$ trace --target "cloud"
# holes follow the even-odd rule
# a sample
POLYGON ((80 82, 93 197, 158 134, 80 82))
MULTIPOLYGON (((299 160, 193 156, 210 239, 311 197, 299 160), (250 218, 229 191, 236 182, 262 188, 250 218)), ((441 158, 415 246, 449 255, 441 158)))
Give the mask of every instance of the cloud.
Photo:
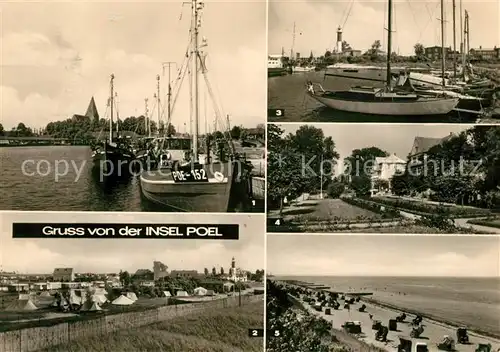
MULTIPOLYGON (((8 130, 21 122, 34 127, 42 127, 51 121, 65 119, 85 112, 90 98, 94 95, 100 114, 104 115, 109 89, 109 74, 115 73, 115 87, 119 97, 119 109, 121 118, 144 113, 144 100, 147 96, 152 102, 156 86, 156 75, 161 74, 162 93, 166 92, 167 77, 162 75, 162 62, 183 60, 188 43, 189 15, 186 7, 182 20, 178 17, 182 8, 180 3, 147 3, 138 10, 136 5, 129 3, 116 4, 76 2, 68 3, 7 4, 3 7, 5 22, 3 27, 2 78, 2 123, 8 130)), ((250 126, 265 122, 266 96, 266 69, 265 2, 240 2, 210 2, 204 11, 202 35, 208 38, 208 73, 217 98, 223 103, 224 112, 232 116, 231 124, 250 126), (222 22, 219 17, 222 12, 233 14, 222 22)), ((178 127, 190 122, 189 87, 187 78, 178 99, 172 122, 178 127)), ((211 109, 201 116, 213 122, 214 115, 211 109)), ((207 108, 211 106, 207 95, 207 108)))

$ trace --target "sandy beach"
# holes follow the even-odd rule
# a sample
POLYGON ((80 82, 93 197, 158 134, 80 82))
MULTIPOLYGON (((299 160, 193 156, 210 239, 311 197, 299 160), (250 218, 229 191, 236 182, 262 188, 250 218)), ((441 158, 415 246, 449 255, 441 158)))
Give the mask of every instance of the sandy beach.
MULTIPOLYGON (((390 318, 393 319, 401 313, 401 311, 387 308, 371 303, 361 301, 352 305, 350 310, 343 309, 343 301, 338 302, 342 304, 339 310, 332 310, 332 315, 327 315, 323 312, 319 312, 315 310, 308 304, 303 301, 301 296, 301 302, 305 309, 311 313, 322 317, 331 323, 334 329, 342 330, 342 325, 347 321, 357 321, 361 322, 362 334, 358 336, 358 339, 365 342, 390 351, 397 351, 397 347, 399 343, 399 336, 404 336, 409 337, 411 329, 409 322, 416 316, 407 313, 406 323, 398 323, 398 331, 389 331, 388 338, 388 342, 384 343, 375 340, 375 330, 371 330, 372 322, 369 314, 373 315, 373 320, 380 320, 383 325, 387 325, 390 318), (363 304, 367 305, 366 312, 359 312, 358 309, 363 304)), ((439 351, 437 345, 442 339, 445 334, 456 340, 456 328, 430 319, 424 318, 423 322, 425 330, 420 338, 412 338, 413 344, 417 342, 426 342, 430 351, 439 351)), ((463 352, 474 352, 479 343, 491 343, 494 352, 500 347, 500 340, 485 336, 480 335, 469 331, 470 345, 465 345, 455 344, 456 351, 463 352)))

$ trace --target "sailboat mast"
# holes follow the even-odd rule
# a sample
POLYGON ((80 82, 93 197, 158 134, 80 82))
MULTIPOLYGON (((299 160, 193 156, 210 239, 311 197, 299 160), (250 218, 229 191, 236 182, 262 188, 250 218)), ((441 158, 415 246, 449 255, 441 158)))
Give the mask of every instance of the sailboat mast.
POLYGON ((160 96, 160 75, 157 75, 156 80, 157 78, 157 94, 156 92, 157 98, 157 111, 158 117, 157 115, 158 125, 158 136, 160 133, 161 124, 160 126, 161 120, 161 115, 160 96))
POLYGON ((453 68, 454 76, 452 77, 456 78, 457 74, 457 69, 456 50, 456 2, 457 1, 453 0, 452 7, 453 5, 453 68))
MULTIPOLYGON (((459 6, 460 14, 460 54, 462 55, 462 59, 463 59, 464 45, 463 25, 463 13, 462 4, 462 0, 460 0, 459 6)), ((463 60, 462 62, 462 66, 464 64, 463 60)))
POLYGON ((444 88, 445 84, 445 75, 446 57, 445 42, 444 37, 445 31, 444 10, 444 0, 441 0, 441 38, 442 54, 441 63, 442 85, 444 88))
POLYGON ((387 87, 391 87, 391 64, 392 36, 392 0, 388 0, 388 32, 387 53, 387 74, 386 81, 387 87))
POLYGON ((149 119, 148 114, 149 114, 148 107, 148 98, 145 98, 145 134, 149 136, 150 137, 149 119))
POLYGON ((470 50, 470 39, 469 34, 470 36, 469 19, 469 15, 466 9, 465 13, 466 17, 465 16, 466 24, 466 43, 467 41, 466 50, 466 59, 469 54, 470 50))
POLYGON ((110 126, 109 130, 110 132, 109 139, 110 143, 112 143, 113 137, 113 118, 114 98, 114 88, 113 84, 114 78, 114 74, 111 74, 110 85, 110 96, 109 100, 110 106, 110 126))
POLYGON ((116 100, 115 99, 116 109, 116 113, 117 117, 116 124, 116 131, 117 139, 119 136, 119 116, 118 103, 118 96, 117 92, 115 92, 115 96, 116 100))
POLYGON ((294 22, 293 26, 292 43, 290 54, 290 62, 295 59, 293 57, 294 53, 294 49, 296 34, 296 23, 294 22))
POLYGON ((193 22, 194 28, 193 32, 194 56, 194 72, 193 70, 194 78, 194 120, 193 143, 193 158, 195 162, 198 161, 198 149, 199 107, 199 62, 198 64, 199 56, 199 47, 198 39, 199 33, 198 29, 199 27, 199 23, 198 10, 201 9, 201 3, 197 0, 192 0, 194 21, 193 22))

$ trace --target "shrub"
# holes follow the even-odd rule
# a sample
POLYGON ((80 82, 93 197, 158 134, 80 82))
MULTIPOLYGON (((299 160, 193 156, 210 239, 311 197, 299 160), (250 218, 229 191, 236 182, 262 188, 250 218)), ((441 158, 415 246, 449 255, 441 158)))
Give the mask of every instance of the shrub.
POLYGON ((381 207, 380 205, 375 202, 370 201, 365 199, 355 198, 348 198, 346 197, 341 199, 346 203, 371 211, 380 214, 385 218, 399 218, 400 216, 398 211, 394 207, 388 206, 381 207))
POLYGON ((334 182, 330 184, 327 189, 327 193, 330 198, 338 198, 341 196, 345 189, 345 187, 342 183, 336 182, 334 182))

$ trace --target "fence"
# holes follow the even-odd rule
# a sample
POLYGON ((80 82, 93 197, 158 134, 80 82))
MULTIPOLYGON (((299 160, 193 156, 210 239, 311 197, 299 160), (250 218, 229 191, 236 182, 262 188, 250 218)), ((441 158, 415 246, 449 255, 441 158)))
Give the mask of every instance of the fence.
MULTIPOLYGON (((232 297, 200 303, 165 306, 138 312, 127 312, 118 314, 99 316, 94 319, 72 322, 67 322, 47 327, 36 327, 0 333, 0 352, 30 352, 69 342, 77 339, 92 336, 108 334, 123 329, 151 324, 196 312, 202 312, 209 309, 235 307, 239 305, 239 297, 232 297)), ((254 302, 262 301, 263 295, 256 295, 254 296, 241 296, 241 304, 244 305, 254 302)))

